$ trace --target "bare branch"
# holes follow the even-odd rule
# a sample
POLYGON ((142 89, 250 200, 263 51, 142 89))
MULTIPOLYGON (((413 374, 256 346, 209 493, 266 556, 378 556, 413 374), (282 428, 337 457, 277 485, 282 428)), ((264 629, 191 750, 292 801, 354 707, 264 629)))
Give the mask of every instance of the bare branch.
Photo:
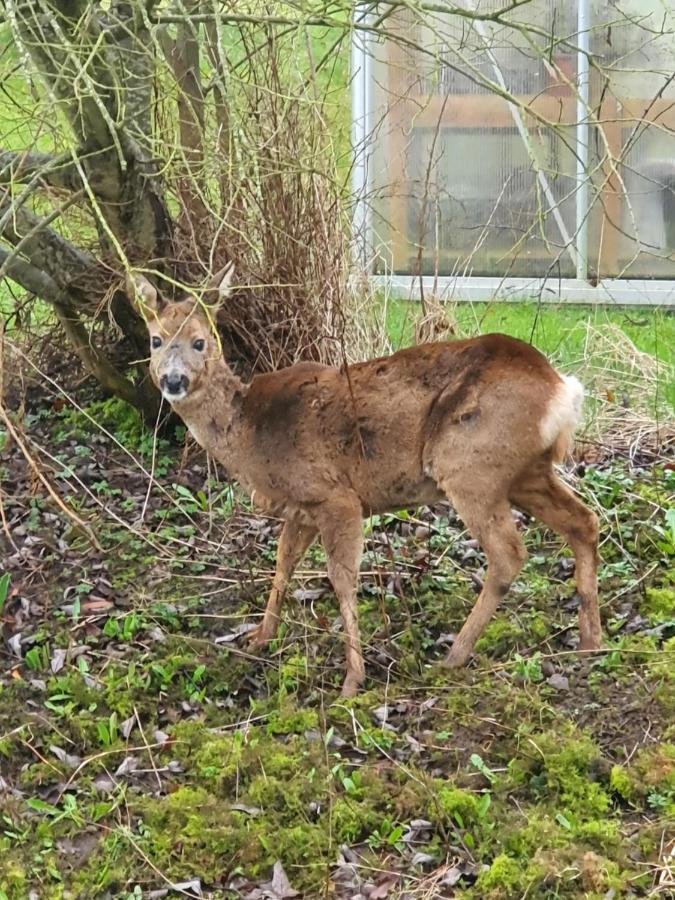
POLYGON ((55 156, 51 154, 25 151, 14 151, 0 150, 0 184, 19 183, 29 182, 36 177, 43 183, 53 187, 65 189, 77 190, 79 186, 79 180, 72 164, 72 155, 68 153, 55 156))
POLYGON ((181 154, 184 158, 188 176, 181 179, 179 187, 183 208, 183 219, 191 222, 193 227, 205 222, 208 216, 208 209, 202 198, 205 190, 203 170, 204 97, 200 74, 200 52, 198 26, 193 26, 189 12, 199 8, 199 2, 192 1, 186 7, 187 19, 178 27, 176 40, 172 40, 165 28, 158 33, 162 49, 173 71, 178 90, 176 99, 181 143, 181 154))
POLYGON ((62 206, 46 217, 40 218, 25 209, 12 210, 10 203, 0 206, 0 213, 5 212, 7 208, 14 214, 8 218, 3 233, 4 239, 15 246, 7 263, 0 266, 0 277, 10 270, 6 268, 19 253, 29 259, 32 266, 43 271, 62 289, 82 279, 86 274, 92 275, 97 263, 91 255, 77 248, 56 232, 48 227, 50 222, 59 217, 66 207, 76 201, 78 195, 67 199, 62 206))
POLYGON ((55 281, 45 272, 34 266, 26 260, 17 256, 13 256, 11 252, 0 246, 0 263, 7 276, 20 285, 29 292, 53 305, 60 302, 65 302, 65 294, 55 281))
POLYGON ((117 396, 141 411, 148 422, 153 422, 156 418, 159 407, 159 396, 154 392, 145 391, 123 376, 101 352, 93 344, 90 336, 77 313, 70 303, 55 303, 54 308, 61 325, 71 345, 85 367, 97 380, 104 391, 117 396))

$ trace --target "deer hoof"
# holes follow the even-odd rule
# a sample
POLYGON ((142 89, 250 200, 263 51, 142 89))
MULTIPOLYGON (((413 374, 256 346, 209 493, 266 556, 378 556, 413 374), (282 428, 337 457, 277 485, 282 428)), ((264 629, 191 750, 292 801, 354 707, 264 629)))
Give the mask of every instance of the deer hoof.
POLYGON ((346 677, 341 692, 341 696, 345 698, 350 698, 356 696, 359 692, 362 683, 364 679, 363 676, 349 673, 346 677))
POLYGON ((450 669, 457 669, 466 666, 471 656, 471 652, 466 652, 456 645, 453 646, 441 663, 442 667, 450 669))
POLYGON ((274 637, 259 625, 255 628, 247 632, 243 637, 243 642, 248 650, 262 650, 269 642, 274 637))

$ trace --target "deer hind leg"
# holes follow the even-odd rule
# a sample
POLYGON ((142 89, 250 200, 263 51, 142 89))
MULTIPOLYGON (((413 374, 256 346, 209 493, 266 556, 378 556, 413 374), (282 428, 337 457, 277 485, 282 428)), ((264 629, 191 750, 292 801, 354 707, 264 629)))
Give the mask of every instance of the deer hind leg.
POLYGON ((580 641, 579 649, 583 651, 597 650, 601 647, 602 633, 598 601, 597 576, 598 556, 598 521, 596 515, 565 486, 560 482, 552 469, 521 482, 513 487, 511 499, 514 503, 560 534, 569 544, 575 556, 576 569, 575 573, 577 588, 581 601, 579 613, 580 641))
POLYGON ((361 505, 358 499, 344 498, 323 508, 318 518, 319 529, 326 553, 328 574, 339 603, 344 631, 346 663, 346 675, 341 694, 347 697, 355 695, 365 678, 365 672, 358 625, 357 602, 357 591, 358 577, 363 548, 363 534, 361 505))
POLYGON ((479 542, 487 557, 487 573, 483 589, 446 658, 444 664, 453 668, 460 667, 466 664, 477 640, 521 569, 528 556, 513 519, 510 506, 506 499, 489 500, 485 498, 461 496, 455 491, 450 497, 456 510, 470 531, 479 542))
POLYGON ((248 633, 247 640, 252 649, 259 649, 275 637, 278 627, 283 600, 289 582, 298 563, 312 542, 317 533, 316 527, 291 517, 285 521, 279 539, 276 563, 276 569, 271 590, 262 621, 254 630, 248 633))

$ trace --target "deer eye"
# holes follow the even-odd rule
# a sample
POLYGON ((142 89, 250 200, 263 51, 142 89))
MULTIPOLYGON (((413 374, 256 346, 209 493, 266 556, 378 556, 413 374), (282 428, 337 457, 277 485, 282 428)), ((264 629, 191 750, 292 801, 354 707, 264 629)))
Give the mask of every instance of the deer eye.
POLYGON ((204 350, 205 346, 205 341, 202 339, 198 339, 193 342, 193 349, 197 351, 201 352, 204 350))
POLYGON ((151 341, 151 347, 154 349, 158 349, 162 344, 162 339, 158 336, 154 335, 156 336, 152 336, 151 341))

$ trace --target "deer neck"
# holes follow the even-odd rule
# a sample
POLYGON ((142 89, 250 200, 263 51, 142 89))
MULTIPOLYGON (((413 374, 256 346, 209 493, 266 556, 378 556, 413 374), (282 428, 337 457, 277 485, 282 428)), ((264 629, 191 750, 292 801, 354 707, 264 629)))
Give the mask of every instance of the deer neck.
POLYGON ((195 439, 200 445, 226 465, 228 453, 228 444, 240 415, 241 404, 248 388, 221 358, 210 376, 206 385, 183 401, 175 405, 175 410, 188 428, 195 439))

